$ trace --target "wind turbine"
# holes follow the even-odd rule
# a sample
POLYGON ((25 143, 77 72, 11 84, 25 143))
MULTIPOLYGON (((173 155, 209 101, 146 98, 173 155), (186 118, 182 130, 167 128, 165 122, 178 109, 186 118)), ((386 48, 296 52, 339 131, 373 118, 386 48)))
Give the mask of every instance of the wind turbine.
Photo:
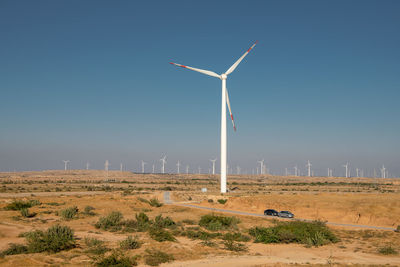
POLYGON ((67 164, 71 161, 67 160, 63 160, 65 167, 65 172, 67 169, 67 164))
POLYGON ((311 177, 311 167, 312 165, 308 159, 308 161, 306 167, 308 167, 308 177, 311 177))
POLYGON ((148 164, 142 160, 141 162, 142 168, 142 173, 144 173, 145 169, 145 164, 148 164))
POLYGON ((384 164, 381 169, 381 176, 382 178, 386 178, 386 171, 385 173, 386 167, 385 169, 384 164))
POLYGON ((124 164, 120 163, 120 170, 122 173, 123 169, 123 165, 124 164))
POLYGON ((186 165, 186 174, 189 174, 189 165, 186 165))
POLYGON ((90 165, 88 161, 86 164, 86 170, 89 170, 89 167, 90 165))
POLYGON ((165 169, 166 157, 168 156, 165 155, 164 157, 159 160, 162 162, 162 170, 161 170, 163 174, 165 173, 165 169))
POLYGON ((213 159, 210 159, 210 160, 212 163, 212 174, 215 175, 215 164, 217 160, 217 158, 213 159))
POLYGON ((260 173, 261 175, 264 174, 264 159, 261 160, 256 162, 260 163, 260 173))
POLYGON ((231 110, 228 93, 226 86, 226 82, 228 75, 232 73, 236 68, 239 64, 255 46, 257 42, 255 42, 231 67, 224 73, 220 75, 212 71, 195 68, 171 62, 169 63, 171 64, 188 69, 202 73, 207 75, 221 79, 222 83, 222 90, 221 97, 222 95, 221 104, 221 193, 226 193, 226 188, 227 150, 227 141, 226 118, 226 104, 229 110, 234 130, 236 131, 236 128, 231 110))
POLYGON ((155 164, 153 164, 152 167, 152 172, 154 175, 155 171, 155 164))
POLYGON ((109 169, 109 165, 110 165, 108 160, 106 160, 105 163, 105 171, 109 172, 108 171, 109 169))
POLYGON ((180 172, 180 167, 181 165, 179 159, 176 165, 177 167, 177 174, 181 173, 180 172))
POLYGON ((295 172, 295 176, 298 176, 298 168, 296 164, 294 167, 295 172))
POLYGON ((349 163, 348 162, 344 165, 343 166, 345 169, 345 177, 348 178, 348 167, 349 163))

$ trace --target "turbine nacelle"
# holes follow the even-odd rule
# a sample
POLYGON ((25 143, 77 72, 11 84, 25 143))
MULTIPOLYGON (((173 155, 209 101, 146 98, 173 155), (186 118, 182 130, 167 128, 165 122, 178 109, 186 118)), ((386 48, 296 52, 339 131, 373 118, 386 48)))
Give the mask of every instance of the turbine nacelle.
POLYGON ((225 74, 221 74, 220 79, 222 80, 226 80, 228 77, 228 75, 224 73, 225 74))

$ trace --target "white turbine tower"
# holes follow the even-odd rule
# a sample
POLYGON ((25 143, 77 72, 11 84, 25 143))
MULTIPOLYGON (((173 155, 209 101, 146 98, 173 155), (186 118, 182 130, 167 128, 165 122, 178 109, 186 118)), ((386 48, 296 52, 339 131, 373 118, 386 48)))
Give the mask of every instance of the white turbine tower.
POLYGON ((154 175, 155 171, 155 164, 153 164, 152 167, 152 172, 154 175))
POLYGON ((381 169, 381 176, 382 178, 386 178, 386 167, 385 169, 384 164, 381 169))
POLYGON ((86 170, 89 170, 89 167, 90 165, 88 161, 86 164, 86 170))
POLYGON ((227 154, 227 142, 226 119, 226 106, 227 104, 230 114, 233 125, 234 130, 236 131, 236 126, 235 126, 229 100, 228 92, 226 88, 226 82, 228 75, 232 73, 236 68, 239 64, 255 46, 257 42, 256 42, 224 73, 220 75, 212 71, 195 68, 171 62, 169 63, 171 64, 185 68, 205 74, 214 77, 221 79, 222 83, 222 91, 221 96, 222 94, 221 105, 221 193, 226 193, 226 188, 227 154))
POLYGON ((145 171, 145 164, 148 164, 142 160, 141 162, 142 168, 142 173, 146 172, 145 171))
POLYGON ((345 169, 345 176, 347 179, 349 175, 348 170, 349 163, 348 162, 344 165, 343 166, 345 169))
POLYGON ((110 165, 108 160, 106 160, 105 163, 104 167, 105 165, 105 171, 107 171, 107 173, 109 169, 109 165, 110 165))
POLYGON ((294 166, 295 176, 298 176, 298 166, 296 165, 294 166))
POLYGON ((180 167, 181 165, 179 159, 176 165, 177 167, 177 174, 181 173, 180 172, 180 167))
POLYGON ((162 162, 162 167, 161 171, 164 175, 165 172, 165 168, 166 158, 168 156, 165 156, 159 160, 162 162))
POLYGON ((215 175, 215 164, 217 160, 217 158, 213 159, 210 159, 210 160, 212 163, 212 174, 215 175))
POLYGON ((199 165, 198 170, 198 174, 201 174, 201 167, 199 165))
POLYGON ((264 174, 264 168, 265 170, 264 165, 264 159, 261 160, 256 162, 260 163, 260 173, 261 175, 264 174))
POLYGON ((71 161, 67 160, 63 160, 65 166, 64 167, 66 168, 64 168, 66 172, 67 168, 67 164, 71 161))
POLYGON ((124 164, 120 163, 120 170, 122 173, 123 169, 123 165, 124 164))
POLYGON ((189 174, 189 165, 186 165, 186 174, 189 174))
POLYGON ((308 177, 311 177, 311 167, 312 165, 308 159, 308 161, 306 166, 308 169, 308 177))

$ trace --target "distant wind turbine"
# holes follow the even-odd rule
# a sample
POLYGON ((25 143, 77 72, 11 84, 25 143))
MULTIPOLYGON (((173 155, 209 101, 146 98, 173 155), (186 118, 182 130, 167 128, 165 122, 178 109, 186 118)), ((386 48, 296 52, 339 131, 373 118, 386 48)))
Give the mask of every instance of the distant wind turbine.
POLYGON ((186 174, 189 174, 189 165, 186 165, 186 174))
POLYGON ((210 160, 212 163, 212 174, 215 175, 215 164, 217 160, 217 158, 213 159, 210 159, 210 160))
POLYGON ((311 177, 311 167, 312 165, 308 159, 308 161, 306 166, 308 169, 308 177, 311 177))
POLYGON ((295 176, 298 176, 298 169, 297 165, 294 166, 295 176))
POLYGON ((146 172, 145 171, 145 164, 148 164, 142 160, 141 162, 142 168, 142 173, 146 172))
POLYGON ((228 75, 232 73, 240 63, 255 46, 257 42, 256 42, 224 73, 220 75, 212 71, 195 68, 171 62, 169 63, 178 66, 198 72, 214 77, 221 79, 222 83, 222 88, 221 111, 221 159, 220 157, 221 165, 221 193, 225 193, 227 192, 226 188, 227 184, 226 178, 227 172, 227 141, 226 118, 226 104, 229 110, 234 130, 236 131, 236 127, 233 118, 230 105, 228 92, 226 86, 226 82, 228 75))
POLYGON ((90 165, 88 161, 86 164, 86 170, 89 170, 89 167, 90 165))
POLYGON ((165 169, 166 157, 168 156, 165 155, 164 157, 159 160, 162 162, 162 169, 161 170, 163 174, 165 173, 165 169))
POLYGON ((382 165, 381 172, 381 176, 382 178, 386 178, 386 170, 385 172, 386 168, 385 169, 384 165, 382 165))
POLYGON ((349 176, 348 169, 349 165, 348 161, 345 165, 342 166, 345 168, 345 177, 348 178, 349 176))
POLYGON ((179 159, 176 165, 177 167, 177 174, 181 173, 180 172, 180 167, 181 165, 179 159))
POLYGON ((105 163, 104 167, 105 165, 105 171, 107 171, 107 173, 109 169, 109 165, 110 165, 108 160, 106 160, 105 163))
POLYGON ((63 160, 65 166, 64 167, 66 168, 64 168, 66 172, 67 168, 67 164, 71 161, 67 160, 63 160))
POLYGON ((264 159, 261 160, 256 162, 260 163, 260 173, 261 175, 264 174, 264 159))

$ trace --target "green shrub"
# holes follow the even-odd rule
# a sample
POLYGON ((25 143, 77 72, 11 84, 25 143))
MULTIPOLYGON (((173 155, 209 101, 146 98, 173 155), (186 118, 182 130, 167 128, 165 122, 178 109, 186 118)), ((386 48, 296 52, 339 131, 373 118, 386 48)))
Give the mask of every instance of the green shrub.
POLYGON ((157 266, 162 263, 169 262, 174 260, 174 258, 173 256, 159 250, 155 249, 146 249, 146 255, 144 256, 146 264, 152 266, 157 266))
POLYGON ((378 251, 380 254, 389 255, 395 255, 399 253, 390 245, 386 245, 386 246, 379 248, 378 251))
POLYGON ((88 249, 85 250, 86 253, 96 254, 97 255, 101 255, 108 251, 109 249, 105 246, 104 241, 99 240, 95 238, 87 237, 85 237, 84 242, 88 248, 88 249))
POLYGON ((218 199, 217 201, 219 202, 217 203, 224 204, 229 200, 227 199, 218 199))
POLYGON ((209 204, 210 203, 213 203, 214 202, 213 199, 208 199, 209 204))
POLYGON ((199 243, 203 244, 202 245, 210 247, 216 247, 217 245, 216 243, 210 240, 205 240, 199 243))
POLYGON ((114 211, 104 217, 99 218, 99 220, 95 225, 96 228, 106 230, 113 231, 117 231, 121 229, 122 228, 121 223, 123 216, 121 212, 114 211))
POLYGON ((96 215, 96 213, 92 211, 96 210, 95 209, 94 207, 90 206, 85 206, 83 214, 84 213, 86 215, 92 216, 96 215))
POLYGON ((23 254, 28 253, 28 249, 26 245, 12 243, 8 245, 10 247, 0 253, 0 256, 10 255, 23 254))
POLYGON ((162 215, 158 215, 154 220, 154 225, 161 228, 174 228, 176 227, 176 223, 169 217, 168 216, 164 218, 163 219, 162 215))
POLYGON ((234 240, 224 240, 223 245, 224 243, 224 248, 227 250, 238 252, 247 251, 248 249, 245 244, 235 242, 234 240))
POLYGON ((156 227, 152 227, 149 231, 149 234, 151 238, 159 242, 170 241, 176 241, 175 237, 169 232, 161 228, 156 227))
POLYGON ((76 218, 77 215, 79 210, 78 209, 76 206, 72 206, 62 210, 58 213, 64 220, 70 220, 76 218))
POLYGON ((238 223, 241 221, 235 217, 218 216, 213 214, 209 214, 201 217, 200 222, 199 220, 199 225, 209 230, 213 231, 222 230, 226 230, 234 228, 236 228, 238 223))
POLYGON ((28 209, 26 208, 22 208, 20 211, 22 216, 28 218, 35 217, 36 215, 36 213, 30 213, 28 209))
POLYGON ((27 240, 28 251, 34 253, 38 253, 46 251, 49 252, 57 252, 75 247, 75 243, 74 234, 73 230, 67 226, 54 225, 46 230, 45 232, 38 230, 31 232, 26 233, 25 236, 27 240))
POLYGON ((22 200, 14 200, 12 203, 8 204, 5 208, 5 210, 19 210, 33 207, 34 206, 42 204, 39 202, 41 201, 35 200, 24 201, 22 200))
POLYGON ((222 236, 222 239, 225 240, 229 240, 241 242, 246 242, 250 241, 251 238, 249 236, 241 234, 240 232, 236 232, 234 233, 227 233, 222 236))
POLYGON ((400 225, 398 225, 396 230, 394 231, 399 232, 400 232, 400 225))
POLYGON ((256 238, 254 242, 267 243, 300 243, 304 244, 308 246, 319 246, 324 245, 330 243, 334 243, 338 241, 338 239, 323 222, 316 221, 314 222, 309 222, 293 221, 291 222, 278 222, 276 226, 271 227, 267 228, 263 227, 254 227, 249 230, 250 235, 256 238))
POLYGON ((147 231, 151 223, 148 217, 145 213, 141 212, 141 213, 135 215, 135 216, 137 223, 137 231, 141 232, 146 231, 147 231))
POLYGON ((152 198, 149 202, 149 204, 153 207, 159 207, 163 206, 163 204, 159 202, 160 201, 156 198, 152 198))
POLYGON ((140 240, 139 242, 137 235, 136 237, 128 236, 126 239, 120 242, 120 248, 123 249, 127 249, 125 250, 131 249, 135 249, 140 248, 141 244, 140 240))
POLYGON ((184 219, 182 222, 189 225, 196 225, 196 222, 194 220, 188 219, 184 219))
POLYGON ((133 219, 126 220, 121 223, 124 227, 124 231, 127 232, 142 232, 147 231, 150 227, 152 223, 148 217, 145 213, 141 212, 141 213, 135 215, 136 220, 131 220, 133 219))
POLYGON ((142 202, 145 203, 149 204, 149 201, 148 200, 141 197, 138 197, 137 199, 142 202))
POLYGON ((219 237, 223 236, 222 235, 221 233, 211 233, 199 230, 200 231, 188 230, 184 231, 186 232, 181 233, 181 235, 185 236, 191 239, 209 240, 212 239, 219 237))
POLYGON ((96 264, 97 266, 102 267, 126 267, 137 266, 137 257, 131 257, 125 256, 120 252, 116 251, 112 251, 114 252, 110 255, 106 257, 101 258, 96 264))

